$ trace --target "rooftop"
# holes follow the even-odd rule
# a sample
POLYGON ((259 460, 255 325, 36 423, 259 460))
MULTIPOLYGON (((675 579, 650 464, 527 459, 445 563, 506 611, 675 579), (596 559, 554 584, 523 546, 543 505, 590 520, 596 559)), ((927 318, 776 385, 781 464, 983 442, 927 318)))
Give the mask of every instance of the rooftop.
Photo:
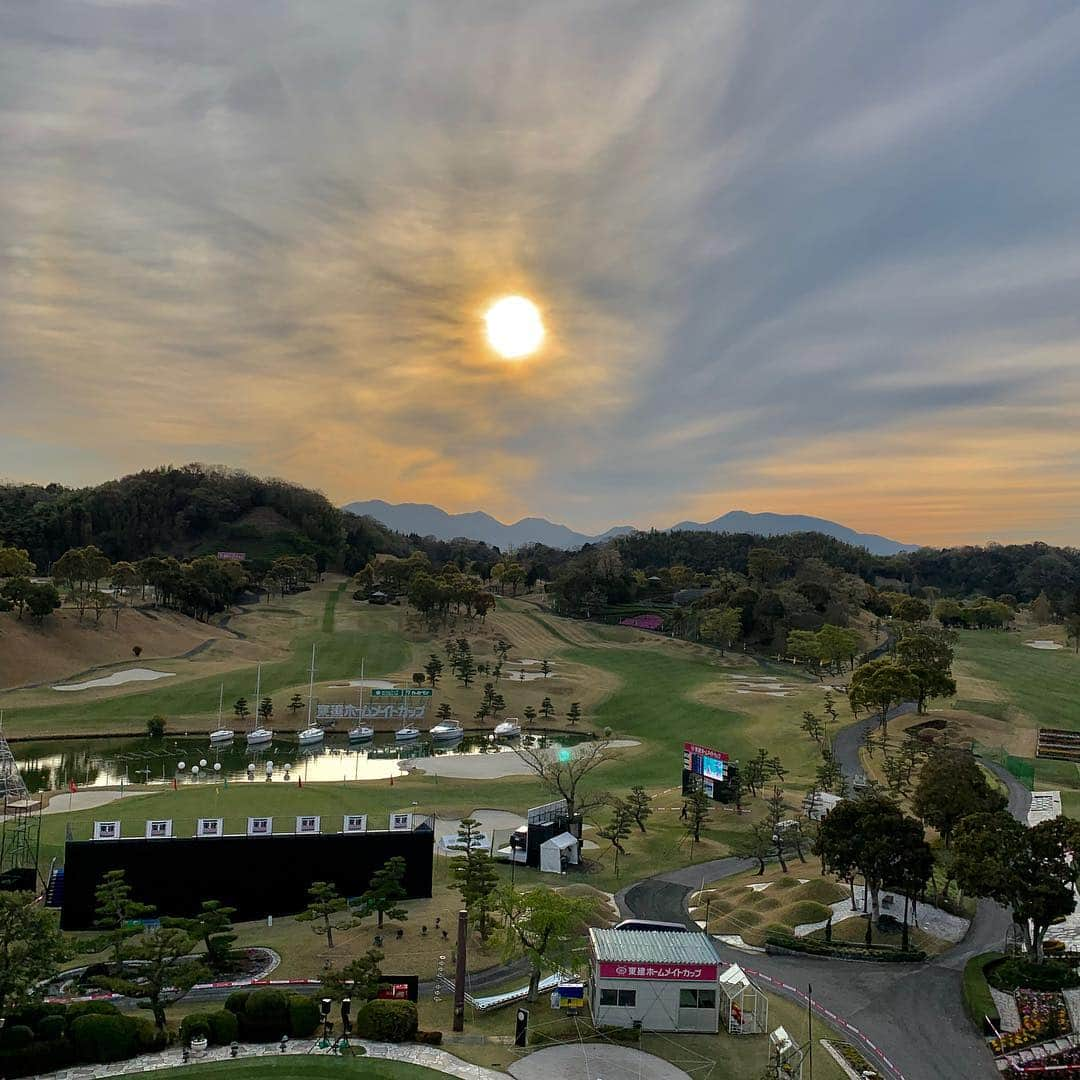
POLYGON ((713 964, 718 963, 718 955, 710 937, 703 933, 686 933, 670 931, 635 931, 591 928, 589 932, 593 955, 601 962, 627 962, 713 964))

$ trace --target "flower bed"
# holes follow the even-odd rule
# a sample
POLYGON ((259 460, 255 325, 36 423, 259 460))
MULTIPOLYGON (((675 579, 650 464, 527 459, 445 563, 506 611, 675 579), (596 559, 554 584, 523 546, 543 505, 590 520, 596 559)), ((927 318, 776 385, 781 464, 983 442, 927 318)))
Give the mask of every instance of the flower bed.
MULTIPOLYGON (((1054 1067, 1054 1071, 1051 1075, 1057 1080, 1074 1080, 1080 1076, 1080 1047, 1074 1047, 1056 1054, 1048 1056, 1039 1062, 1039 1066, 1054 1067)), ((1010 1080, 1018 1080, 1031 1074, 1011 1067, 1002 1075, 1010 1080)))
POLYGON ((1021 1021, 1020 1031, 1005 1034, 991 1041, 991 1048, 995 1054, 1009 1053, 1024 1047, 1069 1033, 1071 1029, 1067 1010, 1061 994, 1028 990, 1017 990, 1014 996, 1021 1021))

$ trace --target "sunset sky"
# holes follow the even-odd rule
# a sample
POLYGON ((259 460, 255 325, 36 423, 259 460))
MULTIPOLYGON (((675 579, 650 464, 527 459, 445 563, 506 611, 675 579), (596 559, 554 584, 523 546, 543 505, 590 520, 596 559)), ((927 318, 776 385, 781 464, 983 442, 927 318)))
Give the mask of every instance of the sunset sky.
POLYGON ((11 2, 0 5, 0 475, 8 479, 86 484, 152 465, 196 460, 237 466, 321 488, 337 502, 378 497, 514 517, 537 513, 585 531, 713 517, 730 509, 815 514, 907 541, 937 543, 1025 539, 1080 544, 1080 8, 1074 3, 842 3, 489 0, 78 2, 11 2), (484 339, 484 311, 507 293, 534 300, 548 332, 540 349, 523 360, 502 360, 484 339))

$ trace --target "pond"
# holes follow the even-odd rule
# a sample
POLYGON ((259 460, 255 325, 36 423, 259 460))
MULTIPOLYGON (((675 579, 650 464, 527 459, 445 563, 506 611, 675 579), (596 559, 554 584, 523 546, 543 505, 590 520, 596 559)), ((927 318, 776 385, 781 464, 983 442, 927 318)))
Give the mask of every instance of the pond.
MULTIPOLYGON (((509 744, 491 741, 489 734, 477 731, 452 744, 434 743, 425 736, 408 743, 396 743, 393 734, 379 734, 370 742, 350 744, 347 734, 328 733, 322 744, 299 749, 295 736, 286 736, 249 751, 243 736, 224 746, 211 746, 207 736, 150 738, 94 738, 10 743, 16 762, 30 793, 67 788, 71 780, 80 788, 118 786, 122 783, 143 785, 212 784, 226 778, 231 782, 278 782, 295 779, 323 782, 384 779, 401 774, 403 761, 421 757, 458 758, 465 756, 513 753, 509 744), (291 765, 287 779, 285 765, 291 765)), ((561 732, 555 739, 540 733, 521 737, 525 745, 570 746, 582 740, 561 732)))

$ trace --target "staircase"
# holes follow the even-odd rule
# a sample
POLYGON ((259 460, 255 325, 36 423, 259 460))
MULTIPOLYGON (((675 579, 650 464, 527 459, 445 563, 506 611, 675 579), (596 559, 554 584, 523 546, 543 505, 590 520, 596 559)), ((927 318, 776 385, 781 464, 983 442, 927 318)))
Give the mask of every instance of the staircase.
POLYGON ((51 872, 45 895, 45 903, 47 907, 58 908, 63 907, 64 891, 64 867, 53 867, 51 872))
POLYGON ((1012 1052, 997 1060, 997 1066, 1000 1071, 1004 1071, 1011 1066, 1022 1074, 1025 1066, 1030 1066, 1038 1064, 1048 1057, 1080 1045, 1080 1037, 1074 1034, 1070 1034, 1037 1045, 1012 1052))

